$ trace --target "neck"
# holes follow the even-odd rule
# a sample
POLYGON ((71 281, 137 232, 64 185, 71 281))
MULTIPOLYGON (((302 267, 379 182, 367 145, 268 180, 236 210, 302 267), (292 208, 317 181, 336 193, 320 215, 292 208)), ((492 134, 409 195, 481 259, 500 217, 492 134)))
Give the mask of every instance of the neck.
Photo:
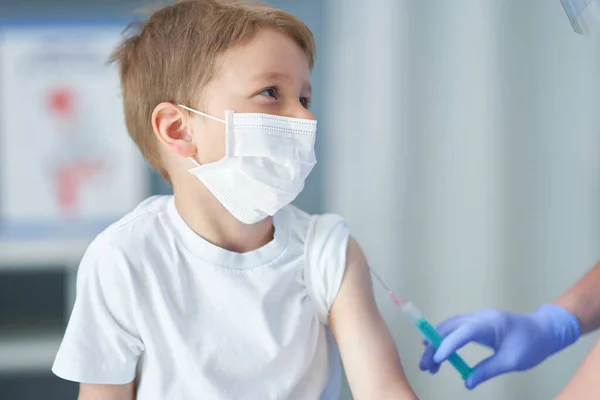
POLYGON ((247 225, 234 218, 198 180, 194 179, 189 185, 183 185, 182 188, 193 188, 198 190, 178 190, 177 186, 174 187, 175 199, 175 205, 179 214, 188 226, 198 235, 212 244, 233 252, 243 253, 258 249, 273 240, 274 229, 271 217, 252 225, 247 225))

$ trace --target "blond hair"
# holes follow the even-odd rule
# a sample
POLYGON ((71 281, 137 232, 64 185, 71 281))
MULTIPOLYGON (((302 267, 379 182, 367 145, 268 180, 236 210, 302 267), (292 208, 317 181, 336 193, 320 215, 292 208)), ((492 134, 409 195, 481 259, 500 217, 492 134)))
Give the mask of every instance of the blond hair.
POLYGON ((199 99, 199 92, 214 76, 214 66, 217 56, 251 39, 261 29, 270 28, 278 30, 293 39, 307 56, 311 70, 314 64, 315 46, 313 35, 306 25, 292 15, 258 2, 247 0, 179 0, 172 4, 152 12, 148 20, 138 25, 137 32, 123 41, 113 53, 109 61, 119 63, 126 125, 130 135, 146 159, 165 179, 169 180, 158 150, 158 142, 153 133, 151 118, 154 108, 161 102, 192 104, 199 99))

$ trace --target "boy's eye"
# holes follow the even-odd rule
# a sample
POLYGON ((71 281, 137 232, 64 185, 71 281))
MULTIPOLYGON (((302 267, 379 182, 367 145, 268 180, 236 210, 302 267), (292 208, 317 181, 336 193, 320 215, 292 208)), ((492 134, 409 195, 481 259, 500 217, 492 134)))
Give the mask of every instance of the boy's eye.
POLYGON ((264 90, 259 94, 266 96, 276 98, 277 94, 276 89, 274 88, 269 88, 264 90))

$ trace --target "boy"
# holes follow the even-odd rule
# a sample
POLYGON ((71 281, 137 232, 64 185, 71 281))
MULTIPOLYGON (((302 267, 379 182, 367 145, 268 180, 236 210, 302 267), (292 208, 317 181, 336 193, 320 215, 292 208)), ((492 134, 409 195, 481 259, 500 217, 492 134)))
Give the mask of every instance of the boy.
POLYGON ((350 238, 344 221, 335 215, 311 216, 288 204, 299 194, 313 165, 316 123, 308 109, 311 92, 309 80, 315 53, 313 36, 305 25, 287 13, 254 2, 225 0, 183 0, 155 12, 136 35, 124 41, 112 58, 120 64, 126 120, 130 134, 148 161, 172 184, 175 196, 151 197, 96 238, 84 255, 78 275, 78 295, 71 319, 53 367, 55 375, 80 383, 80 400, 93 399, 335 399, 339 398, 340 355, 356 399, 415 399, 402 370, 395 345, 374 304, 368 267, 358 244, 350 238))

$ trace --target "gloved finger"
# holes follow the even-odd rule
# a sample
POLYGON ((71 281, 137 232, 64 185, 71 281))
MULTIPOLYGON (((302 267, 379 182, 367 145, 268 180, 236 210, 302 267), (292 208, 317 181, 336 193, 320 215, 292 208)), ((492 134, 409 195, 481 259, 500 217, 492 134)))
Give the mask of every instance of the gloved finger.
POLYGON ((430 373, 432 374, 436 374, 439 370, 440 368, 440 364, 436 364, 433 366, 434 367, 430 369, 430 373))
POLYGON ((507 372, 508 370, 502 364, 499 359, 497 355, 493 355, 485 359, 475 366, 473 371, 469 378, 465 381, 465 385, 469 390, 473 389, 482 383, 494 377, 507 372))
POLYGON ((425 348, 419 364, 419 368, 424 371, 428 370, 430 371, 437 365, 433 360, 433 355, 435 354, 436 350, 433 346, 429 345, 425 348))
POLYGON ((460 316, 455 316, 447 319, 437 325, 436 329, 441 336, 445 338, 447 336, 453 331, 462 325, 471 320, 471 318, 463 315, 458 315, 460 316))
POLYGON ((471 342, 480 340, 485 337, 489 328, 489 325, 483 323, 471 322, 466 322, 448 335, 442 342, 435 354, 433 358, 434 362, 439 364, 446 360, 451 355, 467 344, 471 342))

